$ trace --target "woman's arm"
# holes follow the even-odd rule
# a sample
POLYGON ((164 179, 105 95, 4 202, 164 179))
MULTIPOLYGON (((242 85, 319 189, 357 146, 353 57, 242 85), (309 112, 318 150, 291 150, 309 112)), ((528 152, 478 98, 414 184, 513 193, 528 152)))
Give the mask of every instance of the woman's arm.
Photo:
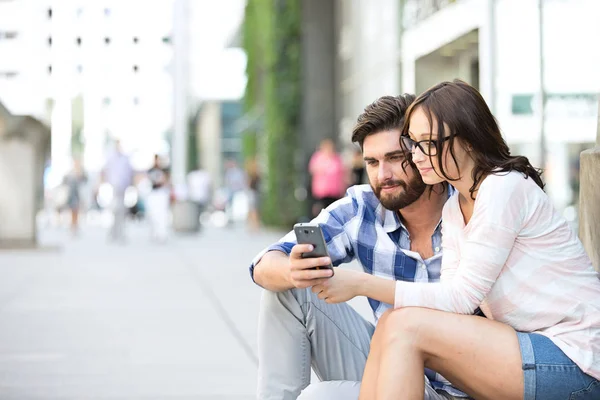
MULTIPOLYGON (((461 218, 448 218, 443 222, 445 226, 442 281, 438 283, 420 283, 396 282, 395 307, 417 306, 464 314, 470 314, 478 307, 489 292, 496 281, 510 254, 523 223, 522 211, 526 204, 526 197, 520 184, 516 188, 499 186, 499 181, 486 186, 486 192, 479 193, 475 211, 467 228, 464 238, 457 238, 456 234, 451 236, 446 233, 462 229, 457 222, 461 218), (457 252, 460 248, 460 260, 457 252)), ((460 212, 457 206, 453 212, 460 212)))

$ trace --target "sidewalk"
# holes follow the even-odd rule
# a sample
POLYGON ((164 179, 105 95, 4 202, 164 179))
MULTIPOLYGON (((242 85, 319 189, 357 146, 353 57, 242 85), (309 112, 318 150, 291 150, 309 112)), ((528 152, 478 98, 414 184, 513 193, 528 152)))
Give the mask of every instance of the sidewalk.
POLYGON ((266 232, 249 234, 242 228, 222 229, 212 228, 196 236, 176 238, 164 245, 151 244, 141 226, 130 228, 130 242, 125 246, 107 244, 102 230, 95 228, 83 232, 80 238, 71 239, 63 232, 43 231, 43 243, 62 244, 62 250, 39 250, 24 252, 0 252, 0 399, 224 399, 233 400, 254 398, 256 382, 256 327, 260 290, 252 284, 247 271, 249 262, 255 253, 280 237, 280 233, 266 232))
MULTIPOLYGON (((195 236, 174 237, 165 245, 150 243, 144 225, 130 226, 128 245, 107 244, 105 230, 90 227, 77 238, 70 238, 66 231, 48 230, 41 232, 41 241, 46 248, 30 251, 0 252, 0 400, 55 400, 136 400, 202 399, 221 400, 249 400, 255 398, 257 360, 256 353, 256 330, 261 290, 251 282, 248 271, 249 262, 257 252, 281 237, 281 232, 248 233, 244 228, 210 228, 195 236)), ((354 304, 364 316, 370 314, 366 299, 355 299, 354 304)))

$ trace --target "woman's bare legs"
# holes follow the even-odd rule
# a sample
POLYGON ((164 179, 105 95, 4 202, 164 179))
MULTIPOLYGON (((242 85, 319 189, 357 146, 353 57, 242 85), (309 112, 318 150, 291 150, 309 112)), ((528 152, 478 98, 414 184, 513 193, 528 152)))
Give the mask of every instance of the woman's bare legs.
POLYGON ((360 391, 359 400, 368 399, 374 399, 377 385, 377 378, 379 374, 379 367, 381 360, 381 353, 384 340, 383 336, 385 331, 386 323, 388 318, 394 310, 390 309, 383 314, 378 320, 376 329, 372 338, 368 357, 363 375, 360 391))
POLYGON ((410 307, 397 310, 388 315, 383 325, 377 327, 374 337, 362 384, 361 399, 396 400, 400 398, 409 399, 422 399, 424 386, 423 369, 427 367, 441 374, 458 388, 478 399, 523 399, 523 377, 519 344, 515 331, 507 325, 481 317, 456 314, 421 308, 410 307))

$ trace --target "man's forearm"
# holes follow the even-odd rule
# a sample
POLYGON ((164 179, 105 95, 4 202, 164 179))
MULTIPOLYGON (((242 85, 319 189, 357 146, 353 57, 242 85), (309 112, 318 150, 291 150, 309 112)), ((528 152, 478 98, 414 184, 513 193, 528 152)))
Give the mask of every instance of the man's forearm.
POLYGON ((362 279, 359 291, 360 291, 359 295, 365 296, 388 304, 394 305, 395 299, 395 290, 396 284, 395 280, 391 280, 382 278, 366 273, 365 274, 362 279))
POLYGON ((278 251, 268 251, 261 259, 254 269, 254 279, 257 284, 268 290, 278 292, 288 290, 294 287, 289 280, 289 258, 285 253, 278 251))

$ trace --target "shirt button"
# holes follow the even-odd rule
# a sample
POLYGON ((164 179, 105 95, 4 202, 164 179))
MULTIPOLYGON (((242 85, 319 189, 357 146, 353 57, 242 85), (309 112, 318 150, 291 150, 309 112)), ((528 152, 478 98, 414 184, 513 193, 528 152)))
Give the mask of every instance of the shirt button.
POLYGON ((419 264, 420 268, 425 269, 426 269, 426 265, 424 264, 419 264))
POLYGON ((440 251, 440 247, 435 247, 434 251, 437 253, 440 251))

